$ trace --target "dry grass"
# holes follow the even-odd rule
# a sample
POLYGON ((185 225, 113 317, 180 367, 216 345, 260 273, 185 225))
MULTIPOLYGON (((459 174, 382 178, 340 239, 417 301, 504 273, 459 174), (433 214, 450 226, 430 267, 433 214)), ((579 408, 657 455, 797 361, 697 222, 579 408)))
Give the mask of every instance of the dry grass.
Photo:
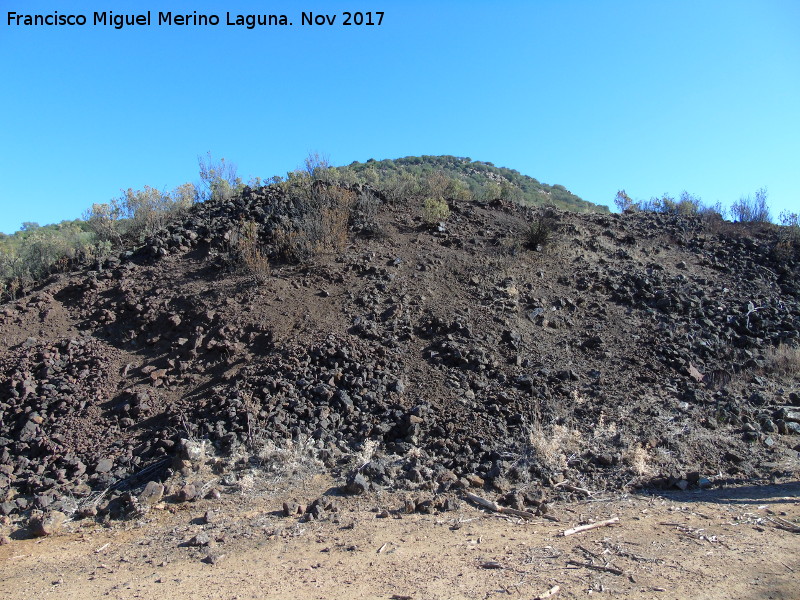
POLYGON ((646 476, 651 475, 655 472, 652 466, 652 459, 646 449, 639 444, 635 444, 627 449, 622 454, 622 460, 630 468, 632 472, 638 476, 646 476))
POLYGON ((547 431, 541 426, 534 427, 529 434, 529 441, 532 457, 544 470, 552 472, 560 472, 567 468, 568 459, 570 455, 580 453, 582 446, 582 439, 578 431, 556 424, 547 431))
POLYGON ((287 440, 279 445, 271 441, 265 441, 255 455, 264 474, 272 476, 276 479, 284 479, 290 477, 297 479, 302 479, 319 472, 323 471, 323 464, 317 457, 318 450, 311 439, 302 439, 297 441, 287 440))
POLYGON ((233 244, 239 261, 244 270, 253 277, 258 284, 265 283, 270 274, 270 266, 268 256, 263 250, 259 240, 257 224, 251 221, 240 223, 234 234, 233 244))
POLYGON ((800 347, 795 347, 780 343, 777 347, 769 349, 766 354, 768 365, 768 369, 774 373, 787 377, 797 377, 800 373, 800 347))

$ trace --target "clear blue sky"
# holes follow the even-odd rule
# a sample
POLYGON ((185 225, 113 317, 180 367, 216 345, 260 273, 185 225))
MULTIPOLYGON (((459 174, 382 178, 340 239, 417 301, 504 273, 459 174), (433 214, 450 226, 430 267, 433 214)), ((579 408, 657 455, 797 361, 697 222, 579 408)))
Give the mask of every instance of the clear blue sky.
POLYGON ((109 201, 123 188, 169 188, 197 179, 197 156, 209 152, 237 163, 242 177, 282 175, 300 165, 310 150, 327 154, 333 164, 425 154, 452 154, 509 166, 549 184, 560 183, 586 200, 609 205, 620 187, 638 199, 687 190, 707 201, 726 204, 766 186, 773 213, 800 207, 800 1, 592 1, 564 0, 515 2, 431 1, 318 2, 313 0, 69 1, 0 0, 0 55, 3 64, 0 103, 0 231, 13 232, 25 221, 49 223, 80 216, 92 203, 109 201), (7 24, 7 12, 87 15, 87 26, 22 27, 7 24), (226 13, 287 14, 294 26, 248 29, 223 25, 226 13), (155 23, 158 10, 221 15, 220 26, 159 27, 155 23), (93 12, 140 13, 153 10, 154 24, 116 29, 91 25, 93 12), (340 27, 343 10, 385 11, 382 26, 340 27), (301 27, 300 12, 338 14, 334 27, 301 27))

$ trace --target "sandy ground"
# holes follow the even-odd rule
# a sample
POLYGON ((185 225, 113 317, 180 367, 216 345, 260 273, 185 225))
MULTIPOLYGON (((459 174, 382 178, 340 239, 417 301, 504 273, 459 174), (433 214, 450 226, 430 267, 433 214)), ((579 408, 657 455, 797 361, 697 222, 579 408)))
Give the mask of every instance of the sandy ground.
POLYGON ((346 598, 419 599, 450 598, 535 598, 558 585, 557 598, 611 597, 669 599, 693 598, 800 599, 800 533, 778 527, 782 522, 800 523, 800 483, 795 481, 768 485, 653 495, 602 497, 552 508, 559 521, 510 519, 464 503, 455 511, 428 515, 400 513, 401 494, 339 499, 340 508, 334 520, 304 522, 281 514, 281 503, 291 496, 305 502, 331 491, 331 482, 319 475, 287 493, 224 495, 221 499, 165 506, 133 521, 104 525, 89 521, 71 521, 55 536, 30 540, 25 531, 11 531, 11 542, 0 546, 0 596, 9 600, 38 598, 131 598, 176 599, 346 598), (618 523, 567 536, 562 533, 573 526, 619 517, 618 523), (205 532, 211 545, 196 547, 186 543, 205 532), (389 517, 377 516, 386 508, 389 517))

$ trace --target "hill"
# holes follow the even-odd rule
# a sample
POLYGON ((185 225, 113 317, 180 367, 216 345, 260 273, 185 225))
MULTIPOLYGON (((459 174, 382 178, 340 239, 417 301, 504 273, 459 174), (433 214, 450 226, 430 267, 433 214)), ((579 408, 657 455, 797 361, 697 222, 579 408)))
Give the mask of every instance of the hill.
POLYGON ((361 181, 382 189, 399 185, 406 181, 421 181, 433 173, 440 172, 461 182, 472 197, 488 199, 500 198, 531 206, 551 206, 564 210, 580 212, 609 212, 607 207, 594 204, 581 199, 561 185, 548 185, 515 170, 496 166, 492 163, 451 156, 423 156, 390 160, 370 160, 365 163, 354 162, 344 169, 353 171, 361 181))
POLYGON ((43 509, 75 514, 129 515, 146 483, 192 473, 192 449, 203 443, 215 456, 217 474, 191 489, 223 491, 236 480, 218 475, 287 452, 321 462, 355 494, 374 489, 401 489, 454 496, 469 488, 532 511, 547 498, 578 496, 581 489, 706 486, 756 477, 797 473, 800 426, 797 338, 800 324, 797 250, 776 226, 722 223, 704 217, 643 212, 615 215, 535 208, 501 198, 461 197, 451 187, 401 201, 369 184, 340 182, 325 167, 269 186, 245 187, 198 204, 130 250, 115 252, 89 266, 51 275, 33 292, 0 309, 0 512, 18 519, 43 509))

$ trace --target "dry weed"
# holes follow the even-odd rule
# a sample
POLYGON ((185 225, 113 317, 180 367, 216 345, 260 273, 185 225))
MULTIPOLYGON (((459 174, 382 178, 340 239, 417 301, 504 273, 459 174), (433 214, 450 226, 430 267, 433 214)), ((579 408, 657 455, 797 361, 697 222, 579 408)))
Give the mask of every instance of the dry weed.
POLYGON ((279 445, 272 441, 265 441, 254 455, 263 473, 269 475, 278 480, 290 477, 294 479, 303 479, 323 470, 323 464, 317 457, 317 449, 312 439, 301 439, 296 441, 288 440, 279 445))
POLYGON ((795 347, 780 343, 777 347, 769 349, 766 354, 768 362, 768 369, 773 372, 786 377, 796 377, 800 372, 800 347, 795 347))
POLYGON ((250 221, 240 223, 234 233, 233 244, 238 260, 245 271, 253 277, 258 284, 262 284, 268 279, 270 272, 270 266, 268 256, 263 250, 259 241, 258 230, 257 223, 250 221))
POLYGON ((652 475, 654 472, 652 465, 652 460, 647 450, 639 444, 636 444, 622 452, 622 459, 625 464, 629 466, 632 472, 638 476, 643 476, 652 475))
POLYGON ((544 470, 551 472, 560 472, 567 468, 568 457, 580 453, 582 446, 581 434, 576 430, 555 424, 546 431, 541 425, 533 427, 529 435, 529 441, 531 458, 544 470))

